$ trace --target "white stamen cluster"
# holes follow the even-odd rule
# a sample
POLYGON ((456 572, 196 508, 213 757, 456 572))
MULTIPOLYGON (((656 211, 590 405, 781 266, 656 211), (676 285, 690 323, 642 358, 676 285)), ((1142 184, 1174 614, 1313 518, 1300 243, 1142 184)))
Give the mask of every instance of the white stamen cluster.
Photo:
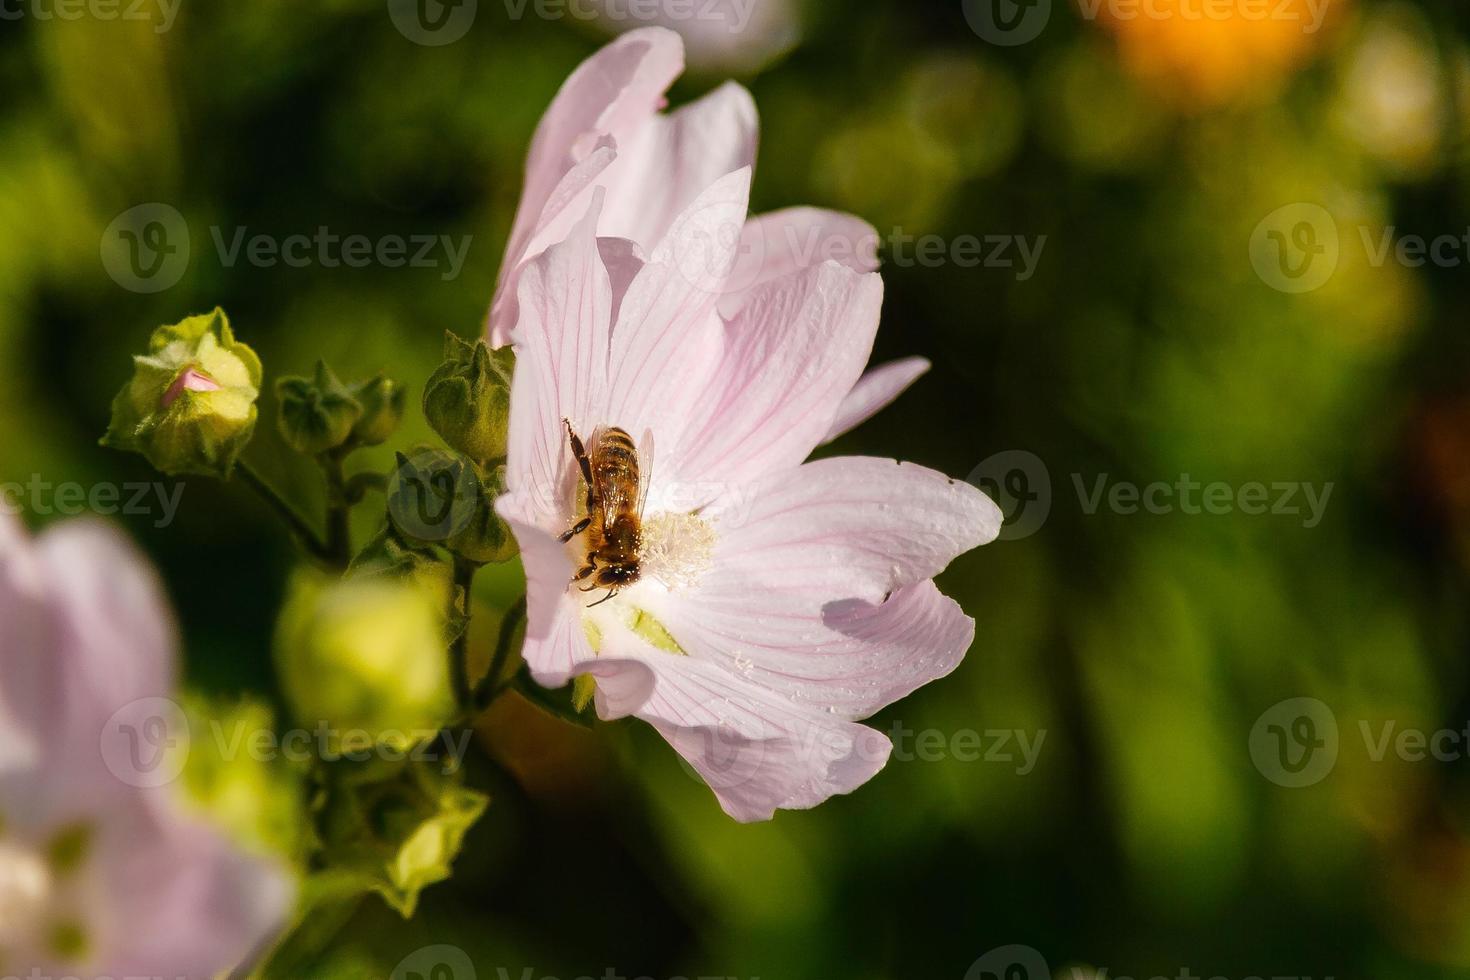
POLYGON ((656 579, 671 590, 692 587, 712 565, 717 536, 712 524, 699 516, 689 513, 663 512, 648 517, 643 523, 640 562, 644 579, 656 579))

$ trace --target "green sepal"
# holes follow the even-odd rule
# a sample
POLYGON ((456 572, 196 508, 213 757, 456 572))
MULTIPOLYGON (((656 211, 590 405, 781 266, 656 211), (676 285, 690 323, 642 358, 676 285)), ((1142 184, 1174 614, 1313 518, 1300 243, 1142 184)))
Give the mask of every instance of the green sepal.
POLYGON ((423 408, 430 425, 451 448, 483 466, 505 456, 508 437, 511 381, 514 369, 514 355, 509 347, 492 351, 483 340, 470 343, 449 332, 446 336, 444 361, 431 376, 425 388, 423 408))
POLYGON ((350 434, 354 444, 364 446, 376 446, 387 442, 397 429, 405 413, 407 387, 381 373, 374 377, 348 386, 349 393, 362 407, 363 413, 350 434))
POLYGON ((482 565, 503 563, 511 560, 519 553, 517 542, 509 527, 495 510, 495 500, 504 493, 506 466, 500 465, 489 471, 477 467, 478 497, 473 515, 461 531, 449 539, 448 546, 454 553, 467 560, 482 565))
POLYGON ((341 447, 352 437, 355 428, 364 416, 364 408, 324 362, 318 360, 314 379, 295 376, 282 377, 276 383, 276 393, 279 401, 278 428, 283 438, 291 448, 305 455, 316 456, 341 447))
POLYGON ((337 889, 356 887, 377 893, 406 919, 414 915, 423 888, 448 879, 467 833, 488 807, 490 797, 464 786, 462 771, 445 772, 440 764, 407 762, 376 779, 334 777, 321 805, 318 821, 321 850, 317 858, 337 880, 337 889))

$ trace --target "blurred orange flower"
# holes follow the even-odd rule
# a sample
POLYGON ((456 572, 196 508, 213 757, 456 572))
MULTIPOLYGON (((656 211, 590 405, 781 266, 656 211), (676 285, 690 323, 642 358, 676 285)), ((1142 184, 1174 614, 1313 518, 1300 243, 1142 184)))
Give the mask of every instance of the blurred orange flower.
POLYGON ((1335 19, 1346 0, 1077 0, 1084 16, 1099 21, 1115 35, 1123 63, 1164 100, 1188 109, 1209 107, 1271 96, 1291 72, 1304 63, 1319 45, 1327 23, 1335 19))

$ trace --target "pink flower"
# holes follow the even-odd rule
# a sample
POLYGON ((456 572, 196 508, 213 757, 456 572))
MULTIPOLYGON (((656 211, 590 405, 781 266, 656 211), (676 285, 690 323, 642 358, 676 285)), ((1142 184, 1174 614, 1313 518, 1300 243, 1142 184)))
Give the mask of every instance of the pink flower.
POLYGON ((210 977, 233 968, 269 939, 289 909, 292 889, 288 877, 270 863, 245 855, 188 812, 165 784, 170 774, 160 750, 178 733, 165 728, 173 685, 174 629, 156 580, 132 549, 111 530, 85 523, 64 524, 29 544, 15 520, 0 514, 0 974, 95 976, 210 977))
POLYGON ((883 287, 879 276, 825 260, 754 285, 732 315, 721 315, 739 243, 715 232, 745 215, 751 171, 742 167, 718 179, 684 209, 643 262, 631 242, 600 238, 602 195, 594 194, 579 222, 521 272, 506 496, 497 504, 520 540, 528 580, 529 628, 523 654, 537 682, 556 688, 578 674, 595 677, 597 710, 604 719, 633 715, 653 725, 712 787, 725 811, 741 821, 768 819, 777 808, 807 808, 862 784, 884 766, 892 746, 883 735, 856 722, 956 667, 973 640, 974 623, 931 580, 958 555, 996 537, 1002 515, 982 492, 928 469, 887 459, 841 458, 803 462, 831 432, 870 410, 883 383, 859 384, 878 326, 883 287), (583 593, 571 580, 588 555, 587 536, 558 541, 580 515, 579 474, 562 420, 586 440, 607 425, 624 429, 636 443, 647 492, 635 583, 583 593))
MULTIPOLYGON (((695 102, 664 114, 665 93, 684 68, 684 47, 679 35, 661 27, 635 29, 614 40, 577 68, 564 84, 536 130, 528 158, 525 184, 488 321, 491 345, 509 344, 518 313, 518 284, 528 261, 563 239, 588 210, 595 192, 607 192, 595 231, 601 238, 625 240, 630 260, 640 262, 664 239, 675 219, 716 180, 754 165, 758 138, 757 114, 751 95, 740 85, 729 82, 695 102)), ((862 273, 877 269, 877 231, 857 217, 815 208, 791 208, 747 220, 746 212, 726 214, 724 225, 707 227, 708 232, 738 244, 738 259, 724 285, 718 311, 727 318, 735 317, 749 296, 762 285, 832 259, 862 273)), ((894 399, 930 366, 923 358, 910 358, 874 372, 838 417, 844 424, 829 434, 833 439, 894 399)))
POLYGON ((658 0, 653 4, 630 4, 622 0, 592 0, 599 11, 599 23, 611 32, 621 32, 640 25, 657 24, 678 31, 688 46, 691 62, 699 69, 743 72, 757 69, 796 45, 801 35, 800 17, 793 0, 701 0, 697 4, 683 0, 658 0))

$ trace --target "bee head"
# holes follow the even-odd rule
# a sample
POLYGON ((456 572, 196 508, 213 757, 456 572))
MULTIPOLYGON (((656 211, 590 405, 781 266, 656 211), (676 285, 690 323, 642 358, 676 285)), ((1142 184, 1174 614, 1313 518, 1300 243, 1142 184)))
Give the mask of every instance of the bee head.
POLYGON ((597 581, 600 586, 613 588, 631 584, 639 578, 639 569, 636 563, 610 565, 601 569, 598 575, 597 581))

